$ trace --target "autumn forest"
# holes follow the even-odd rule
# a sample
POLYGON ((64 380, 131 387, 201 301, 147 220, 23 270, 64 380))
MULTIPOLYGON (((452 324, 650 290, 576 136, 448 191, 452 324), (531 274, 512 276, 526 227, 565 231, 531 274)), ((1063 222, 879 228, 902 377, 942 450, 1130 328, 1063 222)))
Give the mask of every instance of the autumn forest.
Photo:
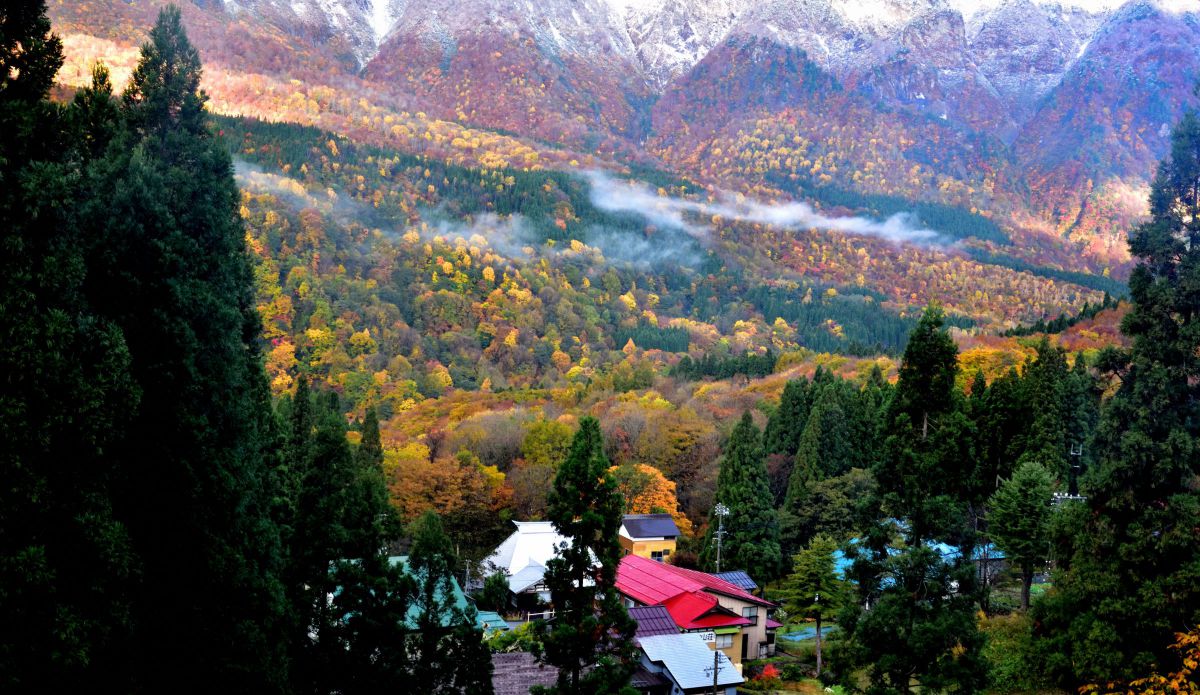
MULTIPOLYGON (((1161 152, 1133 145, 1129 127, 1071 137, 1122 148, 1121 165, 1153 175, 1101 181, 1097 161, 1031 160, 1023 136, 985 137, 992 113, 965 111, 970 126, 881 103, 881 89, 822 67, 802 49, 728 38, 663 90, 546 49, 540 36, 476 34, 435 55, 399 30, 361 67, 351 35, 282 24, 274 4, 19 0, 0 10, 0 463, 0 689, 5 692, 454 693, 658 693, 646 672, 683 681, 646 648, 628 587, 625 515, 665 515, 678 532, 664 561, 702 586, 723 569, 743 571, 764 608, 771 648, 739 659, 729 692, 1195 693, 1200 621, 1200 118, 1186 95, 1175 99, 1161 152), (521 524, 548 521, 564 541, 545 565, 536 614, 494 560, 521 524), (513 653, 551 675, 507 691, 513 653)), ((1167 64, 1160 90, 1184 68, 1167 64)))

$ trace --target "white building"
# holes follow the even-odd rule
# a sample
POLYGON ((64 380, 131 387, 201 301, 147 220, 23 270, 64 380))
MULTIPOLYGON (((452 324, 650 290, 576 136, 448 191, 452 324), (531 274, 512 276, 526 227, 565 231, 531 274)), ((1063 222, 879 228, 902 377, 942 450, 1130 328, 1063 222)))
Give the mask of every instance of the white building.
POLYGON ((506 574, 515 606, 527 618, 550 617, 553 613, 549 608, 550 592, 543 581, 547 563, 558 554, 558 549, 568 542, 566 538, 558 533, 551 522, 514 522, 516 529, 482 564, 484 573, 489 575, 498 571, 506 574))

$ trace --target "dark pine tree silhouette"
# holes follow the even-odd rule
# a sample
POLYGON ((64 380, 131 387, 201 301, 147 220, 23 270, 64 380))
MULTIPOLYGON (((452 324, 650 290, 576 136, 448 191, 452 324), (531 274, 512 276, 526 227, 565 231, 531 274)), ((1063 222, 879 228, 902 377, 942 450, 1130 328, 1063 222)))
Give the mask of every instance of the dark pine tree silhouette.
POLYGON ((632 638, 637 625, 629 616, 614 585, 621 554, 618 538, 624 504, 604 454, 599 422, 593 417, 582 418, 566 460, 560 465, 548 502, 547 517, 568 541, 559 550, 558 556, 548 562, 545 577, 555 611, 553 623, 539 625, 542 642, 541 660, 560 669, 556 686, 540 691, 562 695, 581 692, 611 694, 631 692, 628 683, 636 663, 632 638))
POLYGON ((1055 591, 1033 611, 1042 628, 1040 644, 1052 672, 1065 683, 1104 682, 1176 670, 1181 655, 1169 649, 1175 631, 1182 632, 1200 622, 1200 546, 1196 541, 1200 520, 1200 501, 1195 488, 1200 469, 1200 272, 1200 130, 1200 118, 1189 111, 1173 129, 1170 156, 1161 163, 1150 193, 1151 219, 1132 233, 1129 247, 1139 261, 1129 281, 1132 307, 1122 322, 1122 331, 1133 340, 1128 353, 1110 351, 1102 361, 1120 375, 1120 387, 1105 410, 1095 436, 1094 464, 1081 485, 1089 500, 1070 517, 1076 522, 1066 547, 1060 549, 1062 570, 1055 579, 1055 591))
MULTIPOLYGON (((779 577, 784 570, 778 519, 772 503, 760 434, 747 411, 732 431, 720 465, 714 503, 724 504, 730 512, 725 521, 726 535, 722 544, 722 569, 743 569, 761 582, 779 577)), ((713 512, 700 561, 706 567, 715 569, 717 518, 713 512)))

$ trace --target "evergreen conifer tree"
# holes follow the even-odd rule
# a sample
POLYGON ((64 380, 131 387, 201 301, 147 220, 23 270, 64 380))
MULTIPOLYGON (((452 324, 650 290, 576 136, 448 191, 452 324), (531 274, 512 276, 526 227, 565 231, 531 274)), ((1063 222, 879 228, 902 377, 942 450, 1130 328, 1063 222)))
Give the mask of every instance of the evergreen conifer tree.
POLYGON ((1032 408, 1024 380, 1014 368, 994 380, 978 399, 973 392, 968 402, 970 417, 978 432, 976 452, 978 463, 978 477, 981 484, 981 494, 988 495, 997 488, 999 479, 1008 478, 1014 469, 1016 459, 1020 456, 1029 424, 1033 420, 1032 408))
POLYGON ((91 129, 111 131, 116 115, 112 107, 102 116, 89 105, 112 106, 104 69, 96 70, 94 87, 80 90, 67 108, 49 102, 48 94, 62 61, 61 41, 52 34, 42 0, 7 2, 0 18, 0 249, 0 369, 5 377, 0 393, 0 590, 0 690, 10 693, 131 690, 131 606, 139 566, 126 529, 112 507, 112 489, 120 481, 120 461, 111 448, 129 433, 130 416, 137 408, 138 390, 130 373, 130 357, 122 330, 92 307, 84 290, 87 277, 86 248, 97 242, 79 225, 78 202, 86 193, 80 183, 95 158, 91 149, 80 146, 91 129), (82 115, 95 112, 94 126, 82 115))
POLYGON ((851 425, 842 401, 857 398, 858 394, 835 385, 822 389, 813 406, 798 445, 796 469, 813 469, 823 478, 841 475, 850 469, 856 461, 854 449, 864 443, 852 438, 851 425))
POLYGON ((821 390, 814 403, 800 441, 792 474, 779 516, 783 545, 786 550, 796 550, 806 545, 812 539, 805 536, 798 522, 808 504, 811 488, 818 482, 847 473, 857 458, 855 441, 852 437, 850 423, 842 406, 843 395, 856 400, 859 394, 831 385, 821 390))
POLYGON ((809 386, 806 377, 795 380, 790 380, 786 383, 777 409, 768 420, 764 435, 764 446, 767 454, 782 454, 793 458, 796 454, 802 434, 808 419, 810 403, 809 386))
POLYGON ((556 617, 550 625, 540 624, 541 660, 560 669, 556 686, 541 692, 564 694, 582 692, 604 695, 630 692, 628 682, 636 664, 632 639, 637 624, 629 617, 615 586, 617 569, 621 556, 618 535, 622 520, 623 502, 605 456, 599 422, 593 417, 583 417, 566 460, 560 465, 548 501, 547 517, 567 540, 548 564, 544 579, 550 590, 556 617))
POLYGON ((859 589, 859 601, 844 611, 841 623, 848 637, 845 655, 849 666, 866 669, 872 693, 909 692, 914 681, 927 691, 976 691, 983 686, 987 670, 980 654, 982 639, 976 626, 977 582, 972 558, 975 542, 969 502, 977 484, 972 463, 973 428, 963 413, 962 398, 955 385, 958 349, 943 327, 943 313, 933 305, 925 311, 912 334, 904 354, 899 381, 885 418, 886 441, 881 461, 876 467, 877 494, 863 504, 865 532, 861 541, 851 548, 852 574, 859 589), (956 549, 944 557, 938 542, 956 549), (902 541, 900 551, 892 549, 897 540, 902 541))
POLYGON ((1129 280, 1132 307, 1122 322, 1122 331, 1133 340, 1128 353, 1110 355, 1107 361, 1119 370, 1120 388, 1107 405, 1095 435, 1094 462, 1082 485, 1087 509, 1071 516, 1077 523, 1071 542, 1059 554, 1062 571, 1056 575, 1054 591, 1033 612, 1041 627, 1039 645, 1053 674, 1065 682, 1102 682, 1127 679, 1153 671, 1175 670, 1180 656, 1169 649, 1173 633, 1200 623, 1200 548, 1195 539, 1200 524, 1200 497, 1195 490, 1200 468, 1200 366, 1200 187, 1200 117, 1189 111, 1172 132, 1170 155, 1160 166, 1150 192, 1151 219, 1131 233, 1130 248, 1139 261, 1129 280))
POLYGON ((417 588, 415 596, 416 617, 413 635, 409 638, 413 671, 412 678, 408 685, 413 691, 437 695, 455 693, 470 695, 483 695, 492 693, 491 658, 476 623, 475 610, 469 606, 465 610, 456 605, 453 576, 456 559, 449 549, 451 544, 436 513, 428 511, 414 523, 412 548, 408 563, 417 588))
MULTIPOLYGON (((340 640, 339 624, 343 616, 334 612, 329 597, 339 591, 335 570, 339 562, 354 558, 351 541, 359 521, 350 515, 354 485, 353 455, 346 437, 345 421, 327 399, 315 412, 316 427, 307 446, 307 458, 304 462, 294 521, 295 533, 288 553, 291 603, 299 618, 293 633, 294 682, 310 684, 316 693, 335 689, 336 666, 344 648, 340 640)), ((307 410, 298 401, 293 408, 293 425, 298 427, 307 410)))
POLYGON ((83 288, 95 310, 122 330, 129 353, 130 370, 141 398, 130 424, 108 451, 121 462, 119 480, 113 484, 113 512, 126 528, 140 567, 132 616, 135 690, 277 691, 286 681, 284 597, 278 575, 281 561, 278 532, 273 521, 269 459, 275 436, 259 349, 261 325, 253 302, 254 285, 229 155, 208 127, 197 52, 186 39, 177 7, 162 11, 122 99, 121 124, 104 156, 88 169, 82 184, 90 193, 79 205, 80 226, 96 243, 86 248, 88 273, 83 288))
POLYGON ((1021 610, 1029 609, 1030 589, 1035 569, 1046 560, 1049 548, 1049 531, 1053 482, 1049 473, 1039 462, 1027 461, 1019 466, 1010 479, 1001 485, 990 500, 988 518, 988 534, 1003 551, 1008 562, 1020 570, 1022 578, 1021 610))
POLYGON ((1072 368, 1065 382, 1064 402, 1066 421, 1066 435, 1069 455, 1073 457, 1072 464, 1079 464, 1086 468, 1092 459, 1091 444, 1100 417, 1101 390, 1096 377, 1089 369, 1084 355, 1081 350, 1075 357, 1072 368))
POLYGON ((822 667, 822 622, 830 616, 836 616, 844 606, 849 594, 845 580, 839 577, 836 570, 834 554, 837 549, 837 542, 827 536, 816 536, 810 544, 793 558, 792 573, 784 580, 780 594, 784 609, 790 617, 799 617, 816 620, 816 675, 820 678, 822 667))
MULTIPOLYGON (((343 477, 346 485, 342 524, 346 532, 339 557, 333 564, 333 600, 331 642, 339 647, 331 669, 335 676, 330 689, 350 693, 368 693, 408 689, 414 665, 407 650, 409 612, 417 592, 417 583, 411 575, 388 557, 388 547, 400 532, 398 515, 388 502, 382 467, 383 455, 377 416, 373 408, 368 410, 363 422, 361 443, 354 453, 349 473, 343 477)), ((340 413, 332 413, 340 425, 340 413)))
MULTIPOLYGON (((772 504, 760 433, 747 411, 731 433, 721 461, 714 504, 724 504, 731 512, 725 521, 726 534, 722 544, 722 570, 742 569, 760 581, 768 581, 781 576, 783 565, 778 518, 772 504)), ((719 522, 715 514, 711 517, 700 562, 706 567, 716 569, 716 533, 719 522)))
POLYGON ((1028 402, 1035 405, 1032 418, 1022 444, 1023 452, 1017 462, 1035 461, 1041 464, 1056 478, 1065 479, 1067 472, 1067 432, 1068 416, 1066 399, 1068 374, 1065 353, 1061 348, 1050 345, 1048 338, 1043 337, 1036 348, 1037 352, 1036 358, 1027 364, 1023 379, 1028 402))

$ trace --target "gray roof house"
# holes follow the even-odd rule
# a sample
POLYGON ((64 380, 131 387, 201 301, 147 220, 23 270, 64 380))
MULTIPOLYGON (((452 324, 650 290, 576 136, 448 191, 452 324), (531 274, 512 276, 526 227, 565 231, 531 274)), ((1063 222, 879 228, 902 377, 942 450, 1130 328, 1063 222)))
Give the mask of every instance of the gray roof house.
POLYGON ((726 695, 737 695, 737 686, 745 682, 732 661, 720 650, 711 649, 699 633, 679 633, 650 636, 639 639, 642 667, 649 672, 662 675, 671 681, 673 694, 682 693, 686 695, 712 693, 714 684, 713 670, 715 657, 717 669, 717 692, 726 695))

